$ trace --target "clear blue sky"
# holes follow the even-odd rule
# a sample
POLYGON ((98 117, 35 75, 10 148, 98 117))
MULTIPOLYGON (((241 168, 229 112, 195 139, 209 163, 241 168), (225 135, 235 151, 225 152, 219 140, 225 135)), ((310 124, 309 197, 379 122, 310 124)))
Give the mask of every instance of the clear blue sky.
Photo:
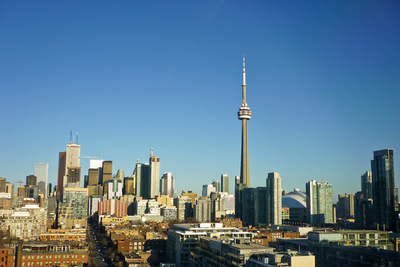
MULTIPOLYGON (((233 179, 240 171, 241 122, 236 117, 241 102, 242 54, 246 54, 247 100, 253 114, 248 124, 251 186, 264 186, 268 172, 279 172, 284 190, 303 189, 308 180, 329 181, 333 186, 334 199, 340 194, 360 191, 360 175, 369 170, 373 151, 388 148, 395 148, 395 172, 400 170, 400 1, 358 1, 0 1, 0 141, 0 176, 11 182, 24 181, 26 176, 34 173, 34 162, 49 162, 49 182, 56 183, 59 151, 65 151, 71 131, 78 132, 82 155, 98 157, 113 161, 113 173, 122 168, 126 175, 131 175, 136 161, 147 162, 150 148, 155 148, 155 155, 161 158, 161 172, 171 172, 175 178, 177 194, 183 189, 201 192, 201 186, 228 173, 233 192, 233 179)), ((81 159, 82 173, 86 175, 90 159, 81 159)), ((400 175, 396 176, 396 186, 400 186, 400 175)))

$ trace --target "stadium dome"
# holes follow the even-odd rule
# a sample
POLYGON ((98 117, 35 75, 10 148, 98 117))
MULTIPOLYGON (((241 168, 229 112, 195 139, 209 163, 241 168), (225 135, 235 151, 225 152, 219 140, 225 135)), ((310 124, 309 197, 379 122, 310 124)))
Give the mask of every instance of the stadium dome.
POLYGON ((300 189, 294 189, 294 191, 282 196, 282 207, 285 208, 306 208, 306 196, 305 192, 301 192, 300 189))

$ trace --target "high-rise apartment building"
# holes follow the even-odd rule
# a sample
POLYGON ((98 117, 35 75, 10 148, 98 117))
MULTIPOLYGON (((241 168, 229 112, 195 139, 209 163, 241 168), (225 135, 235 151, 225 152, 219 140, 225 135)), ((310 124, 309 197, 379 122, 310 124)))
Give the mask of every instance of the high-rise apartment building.
POLYGON ((161 195, 175 196, 175 182, 171 172, 167 172, 163 174, 160 180, 160 189, 161 195))
POLYGON ((221 177, 221 192, 227 192, 229 195, 229 176, 226 174, 222 174, 221 177))
POLYGON ((246 83, 245 62, 245 58, 243 54, 243 72, 242 76, 243 80, 242 87, 242 103, 240 108, 238 112, 238 117, 242 122, 242 134, 241 157, 240 181, 240 183, 245 184, 250 187, 249 163, 248 148, 247 124, 247 121, 251 119, 251 113, 250 109, 247 104, 246 99, 246 83))
POLYGON ((281 179, 278 172, 272 172, 268 173, 268 177, 266 182, 267 192, 267 206, 268 210, 267 217, 267 223, 269 224, 278 225, 282 224, 282 198, 281 179))
POLYGON ((195 216, 195 217, 197 221, 205 223, 213 221, 212 220, 212 202, 210 198, 206 197, 202 197, 197 200, 194 210, 195 216))
POLYGON ((396 229, 396 219, 398 211, 398 201, 395 186, 394 168, 393 149, 383 149, 385 150, 374 151, 374 157, 371 162, 372 176, 372 187, 374 224, 380 227, 384 227, 385 229, 394 230, 396 229))
POLYGON ((47 198, 48 192, 47 193, 48 175, 48 163, 35 163, 35 176, 37 177, 37 181, 39 188, 39 190, 43 192, 45 197, 47 198), (44 182, 45 183, 40 183, 40 182, 44 182))
POLYGON ((372 172, 368 171, 364 173, 366 174, 361 175, 361 191, 363 195, 363 199, 372 199, 372 172))
POLYGON ((306 200, 308 221, 313 224, 320 225, 327 223, 333 223, 332 190, 332 185, 327 182, 318 182, 314 180, 310 180, 306 185, 306 200))

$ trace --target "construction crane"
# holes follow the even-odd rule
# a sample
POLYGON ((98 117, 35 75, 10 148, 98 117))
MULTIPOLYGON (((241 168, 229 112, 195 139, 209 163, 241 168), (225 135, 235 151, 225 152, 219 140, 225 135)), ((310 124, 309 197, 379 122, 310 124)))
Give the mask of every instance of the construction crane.
POLYGON ((15 182, 20 184, 20 186, 25 182, 21 181, 20 181, 15 182))

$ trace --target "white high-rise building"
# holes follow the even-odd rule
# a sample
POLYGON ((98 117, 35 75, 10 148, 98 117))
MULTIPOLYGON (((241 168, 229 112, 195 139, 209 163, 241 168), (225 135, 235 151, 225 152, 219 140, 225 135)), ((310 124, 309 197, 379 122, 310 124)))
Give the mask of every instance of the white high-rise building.
POLYGON ((44 194, 45 198, 47 198, 48 192, 47 193, 48 175, 48 163, 35 163, 35 175, 37 178, 38 189, 42 191, 44 194))
POLYGON ((93 169, 95 169, 102 168, 103 162, 105 160, 99 159, 90 159, 90 167, 88 168, 93 169))
POLYGON ((165 173, 164 173, 160 180, 160 189, 161 195, 165 195, 174 196, 175 188, 174 190, 175 185, 175 182, 171 172, 167 172, 165 173))
POLYGON ((267 224, 280 225, 282 224, 282 199, 281 178, 279 177, 279 173, 275 172, 270 172, 272 173, 268 173, 268 177, 266 182, 267 192, 267 205, 268 209, 267 216, 267 224))

